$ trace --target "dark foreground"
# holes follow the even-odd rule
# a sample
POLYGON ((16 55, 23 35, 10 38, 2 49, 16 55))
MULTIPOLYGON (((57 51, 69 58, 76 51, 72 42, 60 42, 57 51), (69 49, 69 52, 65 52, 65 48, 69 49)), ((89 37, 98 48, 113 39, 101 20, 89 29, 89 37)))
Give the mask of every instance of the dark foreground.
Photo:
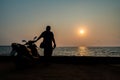
POLYGON ((113 57, 112 58, 108 57, 52 57, 50 60, 49 64, 45 65, 43 61, 44 61, 43 57, 41 57, 40 62, 35 65, 32 66, 28 68, 20 69, 16 69, 16 67, 13 61, 13 57, 0 57, 0 80, 120 80, 120 59, 118 56, 117 58, 113 57))

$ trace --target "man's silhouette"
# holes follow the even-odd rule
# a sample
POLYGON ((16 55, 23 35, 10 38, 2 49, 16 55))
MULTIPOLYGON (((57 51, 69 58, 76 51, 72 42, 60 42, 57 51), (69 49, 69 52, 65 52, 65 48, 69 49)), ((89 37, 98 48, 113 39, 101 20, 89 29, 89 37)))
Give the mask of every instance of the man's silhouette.
POLYGON ((44 48, 43 46, 44 50, 44 56, 48 56, 46 57, 51 56, 52 56, 53 49, 57 46, 56 45, 53 32, 49 31, 52 29, 50 28, 52 27, 48 26, 46 27, 46 31, 42 32, 41 34, 36 41, 37 41, 42 38, 43 38, 43 42, 44 48), (54 44, 55 45, 52 45, 52 41, 54 44))

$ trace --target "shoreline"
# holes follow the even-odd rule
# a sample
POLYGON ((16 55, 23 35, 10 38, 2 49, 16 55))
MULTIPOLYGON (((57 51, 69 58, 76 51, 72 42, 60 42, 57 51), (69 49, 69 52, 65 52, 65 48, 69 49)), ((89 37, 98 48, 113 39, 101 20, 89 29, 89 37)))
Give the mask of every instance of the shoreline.
MULTIPOLYGON (((85 64, 89 63, 93 63, 97 64, 95 63, 100 64, 120 64, 120 57, 102 57, 88 56, 52 56, 49 60, 51 61, 49 62, 56 63, 79 63, 77 64, 82 63, 87 63, 85 64)), ((12 61, 17 57, 7 56, 0 56, 0 61, 3 61, 1 62, 6 61, 12 61)), ((44 58, 44 56, 40 56, 40 57, 39 61, 43 62, 44 58)))

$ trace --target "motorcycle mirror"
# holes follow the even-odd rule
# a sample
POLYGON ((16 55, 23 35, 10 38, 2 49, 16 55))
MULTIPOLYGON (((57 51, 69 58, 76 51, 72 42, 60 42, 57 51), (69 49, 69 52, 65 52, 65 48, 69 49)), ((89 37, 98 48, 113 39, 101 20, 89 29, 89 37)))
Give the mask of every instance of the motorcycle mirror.
POLYGON ((36 37, 35 35, 34 40, 37 39, 37 35, 36 37))
POLYGON ((22 42, 28 42, 26 40, 22 40, 22 42))

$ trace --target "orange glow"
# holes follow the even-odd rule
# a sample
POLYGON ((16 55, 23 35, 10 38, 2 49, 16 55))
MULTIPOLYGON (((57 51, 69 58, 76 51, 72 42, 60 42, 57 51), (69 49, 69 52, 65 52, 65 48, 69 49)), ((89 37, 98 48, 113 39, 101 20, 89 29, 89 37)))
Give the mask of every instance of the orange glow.
POLYGON ((82 28, 80 31, 80 35, 81 33, 83 35, 85 32, 82 28))
POLYGON ((81 36, 85 36, 87 32, 87 26, 85 25, 81 25, 79 24, 77 25, 76 26, 77 33, 80 37, 81 34, 81 36))

